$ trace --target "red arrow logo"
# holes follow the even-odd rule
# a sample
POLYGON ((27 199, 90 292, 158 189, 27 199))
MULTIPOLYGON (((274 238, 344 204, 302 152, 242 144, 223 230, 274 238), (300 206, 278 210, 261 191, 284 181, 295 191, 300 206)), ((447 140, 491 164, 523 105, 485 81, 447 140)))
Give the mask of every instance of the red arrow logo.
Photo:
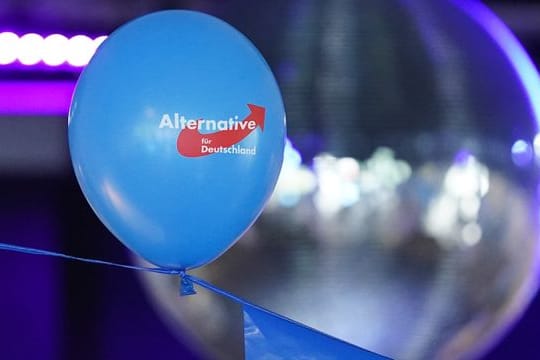
POLYGON ((264 107, 251 104, 247 104, 250 110, 249 115, 240 122, 230 123, 229 129, 207 134, 201 134, 198 128, 186 128, 182 129, 177 138, 177 149, 180 154, 186 157, 199 157, 209 155, 215 152, 207 152, 208 148, 218 149, 219 148, 227 148, 240 142, 253 132, 258 127, 264 132, 265 111, 264 107))

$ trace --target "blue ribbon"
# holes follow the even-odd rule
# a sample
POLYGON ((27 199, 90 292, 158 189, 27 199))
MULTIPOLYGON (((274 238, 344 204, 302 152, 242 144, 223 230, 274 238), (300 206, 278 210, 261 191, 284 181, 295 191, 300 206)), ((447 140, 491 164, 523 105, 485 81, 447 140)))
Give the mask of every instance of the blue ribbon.
POLYGON ((36 255, 56 257, 74 261, 103 265, 126 269, 133 270, 150 272, 171 275, 181 275, 182 271, 177 269, 155 268, 143 267, 128 265, 105 261, 68 255, 61 253, 38 249, 8 244, 4 243, 0 243, 0 250, 10 251, 15 252, 36 255))
POLYGON ((47 256, 82 262, 132 270, 179 276, 180 280, 180 294, 184 296, 196 294, 194 284, 242 305, 244 312, 246 360, 257 359, 264 355, 286 358, 312 358, 317 354, 329 355, 329 360, 335 354, 336 359, 343 358, 368 359, 385 359, 385 357, 368 351, 329 336, 311 328, 251 303, 211 284, 204 280, 188 274, 184 270, 150 267, 144 267, 128 265, 88 258, 78 257, 50 251, 8 244, 0 242, 0 250, 36 255, 47 256), (261 339, 260 334, 266 334, 261 339))

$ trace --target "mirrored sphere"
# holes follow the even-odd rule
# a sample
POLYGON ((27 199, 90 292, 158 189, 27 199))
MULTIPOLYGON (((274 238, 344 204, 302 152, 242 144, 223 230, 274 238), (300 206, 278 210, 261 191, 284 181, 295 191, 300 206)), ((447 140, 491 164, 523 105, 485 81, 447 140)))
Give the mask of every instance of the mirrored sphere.
MULTIPOLYGON (((400 359, 450 359, 478 357, 496 341, 520 315, 536 290, 538 263, 538 230, 537 173, 540 156, 537 124, 540 117, 540 81, 534 66, 510 32, 484 5, 471 1, 345 1, 291 1, 283 12, 286 30, 279 32, 281 48, 272 63, 284 94, 288 116, 289 140, 279 184, 264 213, 243 239, 223 256, 194 274, 250 301, 332 335, 381 354, 400 359)), ((199 344, 210 358, 235 359, 242 355, 242 319, 239 307, 203 290, 196 296, 179 299, 177 279, 144 273, 141 280, 158 313, 174 332, 199 344)))

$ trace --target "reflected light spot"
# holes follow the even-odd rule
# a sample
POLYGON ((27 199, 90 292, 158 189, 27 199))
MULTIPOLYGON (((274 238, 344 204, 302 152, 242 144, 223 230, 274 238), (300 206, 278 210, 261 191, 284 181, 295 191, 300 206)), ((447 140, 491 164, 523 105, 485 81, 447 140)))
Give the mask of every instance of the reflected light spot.
POLYGON ((443 194, 433 200, 429 206, 424 223, 425 228, 427 233, 431 235, 441 242, 442 245, 446 245, 446 242, 451 238, 457 223, 458 213, 458 205, 455 198, 447 194, 443 194))
POLYGON ((348 157, 343 158, 339 159, 337 164, 338 170, 343 176, 349 179, 353 179, 357 177, 359 173, 360 169, 359 164, 355 159, 348 157))
POLYGON ((477 219, 480 207, 481 206, 480 199, 475 196, 471 196, 473 197, 468 197, 461 199, 460 204, 460 211, 461 217, 465 220, 473 220, 477 219))
POLYGON ((533 158, 533 150, 530 144, 522 139, 516 141, 513 145, 511 149, 512 156, 512 160, 514 164, 520 167, 526 166, 526 165, 530 164, 533 158))
POLYGON ((464 244, 468 246, 473 246, 477 244, 481 239, 482 235, 482 230, 480 226, 476 223, 468 223, 463 227, 462 232, 462 239, 464 244))
POLYGON ((455 164, 449 169, 445 178, 444 189, 451 194, 459 198, 470 197, 479 194, 484 197, 486 195, 489 189, 489 173, 488 169, 477 161, 474 157, 470 157, 468 161, 464 164, 455 164))

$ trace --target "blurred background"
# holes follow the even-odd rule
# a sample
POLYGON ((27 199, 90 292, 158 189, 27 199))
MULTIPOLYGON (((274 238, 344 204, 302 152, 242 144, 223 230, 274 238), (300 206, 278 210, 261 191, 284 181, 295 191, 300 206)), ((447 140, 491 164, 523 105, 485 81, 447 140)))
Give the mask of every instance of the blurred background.
MULTIPOLYGON (((124 22, 152 11, 176 8, 204 11, 225 20, 247 35, 265 56, 282 89, 288 117, 289 139, 282 176, 275 194, 259 221, 232 250, 197 274, 238 295, 335 336, 389 356, 408 359, 453 358, 502 359, 534 355, 536 330, 540 323, 540 298, 535 297, 538 280, 538 188, 540 91, 537 73, 501 23, 476 2, 415 0, 278 0, 262 3, 244 0, 138 1, 110 0, 1 0, 0 11, 0 241, 124 263, 145 264, 133 256, 101 225, 83 198, 72 172, 67 145, 67 110, 77 76, 104 37, 124 22)), ((187 299, 177 297, 177 279, 0 251, 0 359, 109 359, 128 358, 234 359, 242 356, 242 328, 240 308, 205 292, 187 299)), ((533 0, 483 2, 511 29, 537 65, 540 60, 540 5, 533 0)))

